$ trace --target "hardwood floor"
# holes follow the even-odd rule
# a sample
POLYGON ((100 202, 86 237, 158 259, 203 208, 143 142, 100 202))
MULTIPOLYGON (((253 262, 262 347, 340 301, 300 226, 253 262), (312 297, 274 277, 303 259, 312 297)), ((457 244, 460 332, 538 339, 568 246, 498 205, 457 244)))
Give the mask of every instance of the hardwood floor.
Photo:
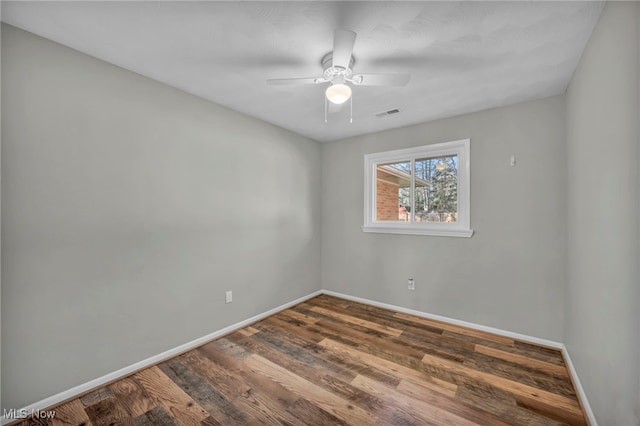
POLYGON ((499 336, 323 295, 284 311, 182 355, 137 373, 57 407, 54 421, 30 419, 19 424, 92 425, 134 424, 139 425, 234 425, 238 424, 387 425, 530 425, 587 424, 560 352, 499 336))

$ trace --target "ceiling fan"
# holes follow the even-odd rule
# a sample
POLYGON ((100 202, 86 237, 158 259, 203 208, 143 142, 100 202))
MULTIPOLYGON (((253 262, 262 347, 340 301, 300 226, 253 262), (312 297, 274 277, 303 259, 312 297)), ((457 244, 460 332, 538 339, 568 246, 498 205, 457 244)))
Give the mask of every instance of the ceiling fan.
MULTIPOLYGON (((360 74, 353 74, 354 57, 352 55, 357 33, 348 30, 336 29, 334 35, 333 51, 328 53, 322 58, 321 63, 324 71, 322 76, 318 77, 273 79, 267 79, 267 85, 314 84, 331 83, 325 92, 325 122, 327 122, 328 102, 339 105, 351 99, 352 90, 349 84, 361 86, 406 86, 410 80, 412 74, 406 73, 360 74)), ((350 120, 352 123, 352 107, 350 120)))

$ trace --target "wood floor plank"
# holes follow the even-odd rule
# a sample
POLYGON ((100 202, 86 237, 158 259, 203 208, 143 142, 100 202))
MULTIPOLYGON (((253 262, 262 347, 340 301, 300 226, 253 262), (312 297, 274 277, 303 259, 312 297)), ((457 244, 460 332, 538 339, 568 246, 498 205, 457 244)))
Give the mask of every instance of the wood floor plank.
POLYGON ((435 380, 421 371, 413 369, 373 355, 366 352, 360 351, 342 343, 330 339, 326 339, 319 343, 326 348, 334 352, 341 357, 353 359, 355 361, 394 375, 400 380, 419 384, 446 395, 450 394, 452 389, 456 390, 456 385, 452 383, 447 383, 441 380, 435 380))
POLYGON ((332 340, 375 355, 378 357, 406 366, 416 366, 421 364, 420 361, 424 353, 424 351, 398 341, 392 336, 384 335, 374 330, 370 330, 360 326, 346 323, 342 323, 338 320, 328 319, 324 319, 313 326, 309 327, 310 330, 326 337, 332 340))
POLYGON ((355 303, 344 299, 327 295, 321 295, 306 301, 302 303, 303 306, 308 304, 313 305, 320 306, 324 306, 330 309, 347 309, 355 303))
POLYGON ((556 349, 548 348, 542 346, 531 344, 526 342, 516 341, 512 350, 517 353, 537 359, 563 366, 565 365, 564 360, 560 351, 556 349))
POLYGON ((197 349, 198 353, 219 365, 228 372, 233 374, 235 379, 248 389, 233 401, 236 406, 241 407, 258 421, 264 424, 287 424, 296 425, 299 421, 286 411, 299 397, 277 383, 265 377, 256 374, 240 359, 236 358, 221 350, 216 345, 210 344, 197 349))
POLYGON ((173 418, 160 406, 157 406, 141 414, 135 418, 135 424, 138 426, 177 426, 173 418))
POLYGON ((259 330, 267 327, 271 327, 271 330, 288 330, 288 333, 293 334, 310 342, 317 343, 325 337, 313 331, 318 327, 313 327, 315 323, 313 324, 306 324, 286 316, 272 316, 255 325, 259 330))
POLYGON ((116 424, 133 425, 134 423, 128 410, 113 396, 102 400, 84 409, 94 426, 108 426, 116 424))
POLYGON ((216 391, 223 395, 227 400, 232 400, 250 389, 250 386, 242 381, 237 380, 235 375, 227 371, 221 366, 206 357, 198 356, 198 353, 186 353, 178 359, 184 364, 186 372, 192 370, 211 384, 211 386, 215 386, 216 391))
POLYGON ((251 355, 252 353, 244 348, 230 341, 225 337, 211 342, 202 348, 215 348, 237 359, 242 360, 251 355))
POLYGON ((299 419, 286 410, 296 402, 290 403, 284 403, 280 397, 273 397, 273 395, 281 395, 288 391, 280 386, 283 390, 278 389, 275 393, 270 393, 262 390, 258 391, 250 390, 237 398, 234 402, 238 407, 241 407, 254 418, 257 424, 282 425, 295 425, 299 423, 299 419))
POLYGON ((312 423, 319 426, 324 425, 328 426, 341 425, 346 425, 350 424, 332 414, 324 410, 311 402, 303 398, 299 398, 288 410, 288 412, 294 415, 300 422, 304 422, 306 424, 312 423))
POLYGON ((476 344, 474 348, 475 351, 483 354, 509 361, 542 371, 547 373, 564 377, 568 377, 568 370, 563 366, 529 357, 505 351, 495 348, 482 345, 476 344))
POLYGON ((516 397, 517 404, 530 410, 559 421, 569 423, 573 425, 587 425, 586 420, 582 412, 579 412, 570 410, 566 410, 556 405, 549 404, 545 401, 541 401, 537 398, 536 398, 518 394, 516 397))
POLYGON ((237 331, 239 333, 246 336, 250 336, 260 331, 252 327, 246 327, 237 331))
POLYGON ((305 380, 272 362, 258 355, 251 355, 244 362, 258 373, 262 374, 335 416, 351 424, 373 424, 378 419, 375 415, 355 406, 350 402, 331 393, 309 381, 305 380))
MULTIPOLYGON (((295 332, 296 330, 289 332, 289 324, 282 324, 284 333, 283 338, 304 348, 313 352, 314 355, 336 366, 351 372, 355 375, 360 374, 394 386, 398 384, 398 379, 392 374, 373 369, 364 364, 352 361, 335 355, 316 343, 326 338, 324 335, 318 334, 312 332, 310 337, 302 338, 300 334, 295 332)), ((272 331, 274 327, 265 321, 257 326, 272 331)))
MULTIPOLYGON (((400 393, 407 397, 416 397, 423 402, 427 401, 433 406, 438 407, 446 407, 450 410, 459 413, 465 413, 465 417, 472 417, 472 409, 452 402, 457 386, 449 383, 445 387, 440 384, 443 382, 434 382, 432 378, 427 378, 422 375, 420 380, 416 376, 420 377, 420 372, 396 364, 390 361, 378 358, 367 353, 356 351, 346 345, 327 339, 320 343, 327 347, 340 352, 345 356, 355 356, 359 358, 360 362, 375 365, 380 368, 387 369, 395 372, 401 379, 400 383, 396 389, 400 393)), ((499 419, 484 413, 484 418, 480 417, 486 423, 488 417, 493 424, 500 424, 499 419)), ((378 383, 386 389, 392 389, 392 388, 370 379, 366 378, 367 383, 378 383)), ((360 382, 365 382, 364 376, 360 376, 360 382)), ((424 420, 435 421, 435 419, 428 419, 423 417, 424 420)))
POLYGON ((54 408, 58 416, 53 420, 27 419, 18 425, 214 425, 394 425, 508 425, 536 426, 583 425, 587 423, 560 351, 481 331, 325 295, 321 295, 263 319, 204 345, 54 408))
POLYGON ((113 394, 128 410, 133 417, 138 417, 151 410, 156 408, 157 404, 150 396, 141 384, 133 377, 128 377, 111 384, 109 387, 113 394))
POLYGON ((460 401, 455 398, 456 394, 448 395, 439 392, 435 394, 433 388, 423 386, 414 382, 401 381, 400 385, 397 388, 398 392, 411 397, 417 399, 430 405, 440 407, 444 410, 474 422, 481 424, 490 424, 496 426, 507 426, 508 424, 496 416, 489 412, 484 411, 460 401))
POLYGON ((249 420, 241 410, 234 406, 230 399, 223 394, 218 387, 219 383, 215 383, 216 386, 208 381, 196 371, 188 367, 180 361, 183 357, 179 359, 173 359, 158 366, 163 372, 170 379, 182 389, 192 400, 196 402, 219 424, 230 424, 237 425, 246 423, 249 420))
POLYGON ((68 426, 72 425, 79 426, 91 426, 93 424, 85 411, 84 407, 79 399, 75 399, 58 407, 55 409, 56 415, 49 423, 53 426, 68 426))
POLYGON ((319 307, 312 307, 312 311, 321 313, 331 317, 337 318, 348 323, 354 324, 389 335, 396 336, 400 335, 402 332, 402 330, 381 325, 374 322, 347 315, 341 314, 331 310, 319 307))
POLYGON ((404 379, 401 380, 396 388, 402 393, 416 396, 425 393, 427 389, 437 392, 450 397, 455 397, 457 389, 457 385, 442 381, 435 383, 435 378, 434 382, 426 381, 409 381, 404 379))
MULTIPOLYGON (((374 306, 356 303, 351 304, 346 308, 341 308, 328 302, 321 306, 341 313, 370 321, 393 328, 401 328, 403 332, 409 331, 420 334, 424 333, 425 337, 431 337, 442 334, 443 329, 435 327, 428 326, 424 324, 417 324, 414 322, 405 320, 395 316, 395 312, 374 306)), ((317 299, 314 299, 309 302, 312 303, 317 299)))
POLYGON ((508 346, 514 346, 514 340, 510 338, 464 327, 429 319, 418 317, 414 315, 397 312, 394 316, 430 327, 434 327, 442 329, 451 333, 468 336, 472 336, 481 339, 497 343, 508 346))
POLYGON ((351 382, 354 386, 359 387, 368 392, 392 402, 394 406, 399 406, 410 411, 427 423, 445 426, 453 425, 466 426, 475 426, 477 423, 470 421, 444 410, 439 407, 428 404, 419 399, 414 398, 405 394, 402 394, 391 388, 363 376, 358 376, 351 382))
POLYGON ((428 425, 429 423, 403 408, 399 407, 395 407, 384 411, 374 426, 419 426, 428 425))
POLYGON ((322 380, 325 375, 331 375, 346 382, 348 382, 354 378, 356 374, 351 371, 333 363, 327 362, 322 358, 317 356, 316 352, 308 350, 310 346, 317 346, 312 343, 308 346, 299 346, 291 342, 290 337, 283 333, 278 333, 264 332, 255 339, 242 339, 238 338, 237 342, 243 346, 251 349, 254 353, 258 353, 276 363, 311 381, 317 382, 322 380))
POLYGON ((293 310, 286 310, 278 314, 279 315, 286 316, 299 321, 306 324, 315 324, 318 320, 319 319, 303 314, 302 314, 293 310))
POLYGON ((530 410, 518 406, 514 396, 508 392, 502 390, 485 383, 470 381, 459 386, 456 395, 458 399, 479 408, 492 413, 512 425, 517 426, 556 426, 568 424, 564 422, 559 422, 530 410))
POLYGON ((425 354, 423 362, 441 367, 461 375, 486 382, 519 396, 532 399, 543 405, 550 407, 555 407, 559 410, 566 413, 572 418, 576 416, 584 417, 581 408, 576 400, 561 396, 556 394, 484 372, 476 370, 454 362, 435 357, 425 354))
POLYGON ((461 364, 476 370, 485 372, 498 377, 502 377, 511 380, 540 389, 544 389, 558 395, 564 396, 573 399, 577 399, 572 384, 565 378, 559 377, 538 371, 529 367, 516 364, 511 362, 493 358, 479 353, 477 353, 472 356, 467 357, 461 364))
POLYGON ((80 398, 80 400, 84 407, 88 407, 96 404, 106 399, 113 397, 113 393, 110 387, 104 387, 96 390, 85 395, 80 398))
POLYGON ((181 425, 200 425, 201 422, 209 417, 209 414, 156 366, 137 372, 134 376, 142 385, 151 397, 155 398, 164 409, 181 425))

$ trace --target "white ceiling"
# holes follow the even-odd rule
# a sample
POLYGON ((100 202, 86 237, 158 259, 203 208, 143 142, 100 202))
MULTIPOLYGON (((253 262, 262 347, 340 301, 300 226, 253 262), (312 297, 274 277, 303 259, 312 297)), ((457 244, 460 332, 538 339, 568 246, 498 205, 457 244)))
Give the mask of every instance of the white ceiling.
POLYGON ((66 2, 2 1, 3 21, 93 56, 236 110, 320 141, 329 141, 564 93, 604 4, 602 1, 538 2, 207 2, 162 1, 120 2, 76 1, 66 2), (358 34, 354 50, 354 73, 411 72, 413 78, 406 87, 354 87, 353 92, 353 124, 349 123, 348 105, 330 113, 328 124, 324 123, 324 85, 288 86, 266 86, 266 78, 313 77, 322 75, 321 58, 332 50, 334 28, 350 29, 358 34), (374 114, 398 107, 402 113, 381 117, 374 114))

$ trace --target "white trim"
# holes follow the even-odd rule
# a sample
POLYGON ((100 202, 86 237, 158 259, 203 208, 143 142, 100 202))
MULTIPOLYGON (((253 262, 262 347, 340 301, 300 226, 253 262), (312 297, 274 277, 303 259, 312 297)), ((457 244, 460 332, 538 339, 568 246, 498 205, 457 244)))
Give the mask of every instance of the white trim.
MULTIPOLYGON (((463 139, 454 141, 383 152, 372 153, 364 155, 364 222, 362 228, 363 232, 443 236, 456 237, 471 237, 473 233, 470 223, 470 139, 463 139), (415 158, 448 156, 446 155, 456 155, 458 159, 458 221, 454 223, 414 222, 412 213, 410 222, 376 221, 376 189, 377 181, 376 172, 378 164, 402 161, 410 162, 412 172, 415 176, 415 158)), ((415 185, 412 177, 411 182, 411 212, 415 211, 414 189, 415 185)))
MULTIPOLYGON (((53 407, 77 397, 80 395, 108 384, 132 374, 145 368, 152 366, 205 344, 215 339, 232 332, 272 315, 317 296, 323 292, 320 290, 299 298, 257 315, 176 347, 123 368, 49 397, 29 405, 22 409, 30 413, 34 410, 39 410, 43 411, 48 408, 53 407)), ((0 425, 7 425, 11 423, 24 420, 22 419, 6 419, 3 415, 0 419, 0 425)))
POLYGON ((582 386, 577 373, 570 357, 568 350, 564 344, 562 350, 562 354, 566 365, 571 377, 574 387, 576 391, 582 407, 588 421, 591 426, 596 426, 598 425, 597 421, 588 401, 586 394, 582 386))
MULTIPOLYGON (((207 343, 208 342, 310 299, 319 295, 324 294, 369 305, 426 318, 485 332, 491 333, 525 342, 561 350, 564 359, 585 414, 591 426, 597 426, 597 422, 572 362, 567 349, 562 343, 486 326, 389 304, 327 290, 319 290, 242 321, 219 330, 141 361, 34 403, 22 408, 30 413, 34 410, 45 410, 77 397, 82 394, 106 385, 143 369, 159 363, 207 343)), ((23 420, 21 419, 7 419, 2 415, 0 422, 2 426, 23 420)))
POLYGON ((385 224, 377 223, 373 225, 362 225, 362 232, 377 233, 402 234, 419 235, 444 236, 453 237, 464 237, 468 238, 472 236, 475 230, 467 229, 438 229, 432 228, 426 229, 416 224, 396 225, 392 222, 391 223, 385 224))

